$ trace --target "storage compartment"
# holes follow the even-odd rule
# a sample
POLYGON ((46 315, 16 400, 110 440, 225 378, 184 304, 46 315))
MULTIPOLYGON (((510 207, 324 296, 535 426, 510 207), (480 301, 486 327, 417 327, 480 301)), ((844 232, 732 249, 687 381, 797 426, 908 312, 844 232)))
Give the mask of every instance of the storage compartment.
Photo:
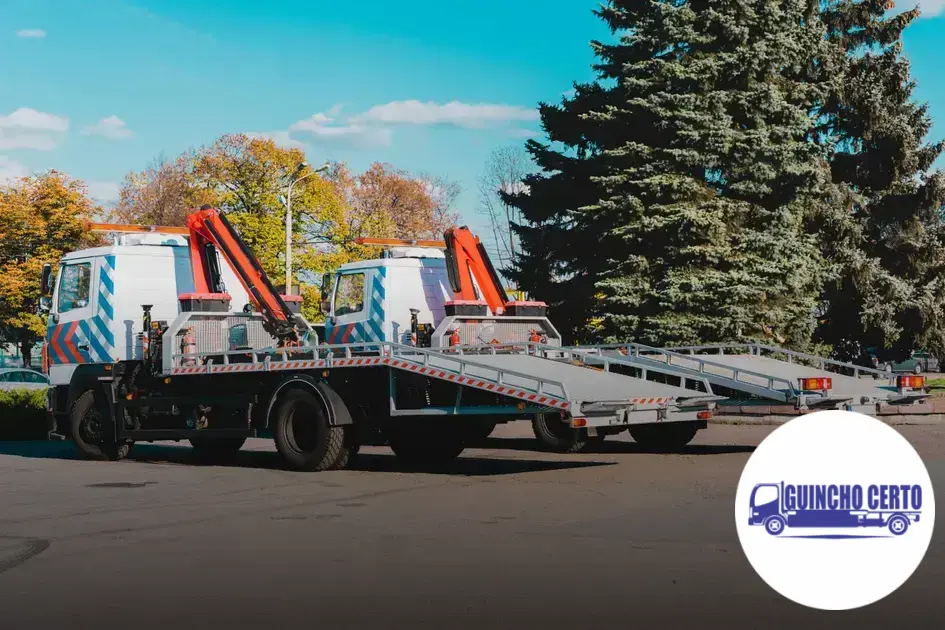
POLYGON ((508 316, 527 316, 531 317, 538 316, 542 317, 546 316, 547 310, 547 306, 544 302, 526 301, 512 301, 507 303, 505 313, 508 316))
POLYGON ((486 302, 482 301, 462 300, 446 302, 444 306, 446 315, 449 316, 486 316, 488 313, 488 306, 486 302))
POLYGON ((190 293, 179 295, 179 299, 180 307, 182 312, 229 312, 230 308, 231 295, 224 293, 190 293))
POLYGON ((281 295, 281 297, 286 304, 289 308, 292 313, 296 314, 300 314, 301 312, 303 300, 302 296, 298 295, 281 295))

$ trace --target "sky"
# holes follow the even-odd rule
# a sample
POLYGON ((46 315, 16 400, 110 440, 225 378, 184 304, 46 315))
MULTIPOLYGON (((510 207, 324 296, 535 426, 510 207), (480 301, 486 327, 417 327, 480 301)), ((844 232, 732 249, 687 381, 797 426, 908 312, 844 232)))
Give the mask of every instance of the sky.
MULTIPOLYGON (((456 208, 473 228, 484 226, 477 204, 476 181, 493 149, 541 136, 536 109, 538 102, 558 102, 574 82, 593 79, 591 41, 610 37, 605 25, 591 12, 598 4, 592 0, 480 0, 468 4, 439 0, 328 2, 321 0, 1 0, 0 5, 0 180, 54 168, 86 181, 92 196, 106 204, 116 198, 119 182, 128 171, 143 169, 160 154, 169 157, 211 142, 224 133, 260 134, 305 150, 310 164, 342 160, 358 171, 378 160, 412 172, 447 177, 463 186, 456 208)), ((945 138, 945 84, 939 77, 945 57, 945 0, 918 0, 924 15, 905 32, 905 52, 913 64, 917 98, 928 103, 934 121, 932 139, 945 138)))

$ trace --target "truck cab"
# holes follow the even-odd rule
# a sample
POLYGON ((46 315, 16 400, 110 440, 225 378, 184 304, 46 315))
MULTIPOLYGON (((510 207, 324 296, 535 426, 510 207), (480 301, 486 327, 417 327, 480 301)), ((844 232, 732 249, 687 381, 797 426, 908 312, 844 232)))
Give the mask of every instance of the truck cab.
MULTIPOLYGON (((179 295, 194 292, 194 282, 187 240, 180 236, 154 234, 122 236, 114 245, 71 252, 62 258, 55 273, 47 272, 44 289, 48 314, 44 353, 52 394, 70 384, 77 369, 87 369, 123 361, 141 360, 142 305, 152 305, 152 319, 170 321, 180 314, 179 295)), ((220 271, 234 311, 242 310, 250 300, 229 265, 221 264, 220 271)))
POLYGON ((421 326, 435 329, 445 317, 445 306, 453 297, 447 274, 445 255, 440 251, 430 248, 399 247, 388 250, 387 257, 342 265, 335 274, 326 274, 323 278, 323 311, 326 316, 324 341, 330 345, 339 344, 378 342, 411 343, 412 318, 421 326))

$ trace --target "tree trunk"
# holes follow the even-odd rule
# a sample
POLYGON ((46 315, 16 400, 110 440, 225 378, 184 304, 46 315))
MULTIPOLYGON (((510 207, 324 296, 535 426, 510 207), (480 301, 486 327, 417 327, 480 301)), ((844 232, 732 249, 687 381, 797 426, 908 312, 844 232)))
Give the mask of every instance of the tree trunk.
POLYGON ((20 348, 22 356, 24 368, 31 368, 31 360, 32 350, 35 345, 35 343, 31 341, 22 341, 20 344, 20 348))

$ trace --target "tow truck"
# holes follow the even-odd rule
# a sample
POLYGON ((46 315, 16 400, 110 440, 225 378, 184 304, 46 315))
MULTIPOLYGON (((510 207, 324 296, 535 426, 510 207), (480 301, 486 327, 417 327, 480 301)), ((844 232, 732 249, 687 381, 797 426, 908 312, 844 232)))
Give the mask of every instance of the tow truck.
POLYGON ((477 239, 461 227, 446 233, 444 252, 430 247, 390 247, 381 259, 349 264, 338 271, 324 305, 328 314, 323 343, 301 314, 301 297, 278 292, 233 225, 218 209, 205 207, 188 216, 186 229, 95 224, 88 229, 120 234, 114 245, 67 253, 54 279, 51 264, 43 268, 43 308, 50 314, 43 361, 51 382, 48 398, 53 433, 71 440, 83 458, 121 460, 138 441, 188 440, 199 451, 216 455, 238 451, 249 437, 270 436, 289 467, 309 471, 345 468, 365 441, 378 434, 404 462, 425 465, 448 462, 463 452, 477 428, 474 419, 499 422, 552 417, 556 427, 591 432, 631 429, 640 443, 658 448, 687 444, 707 423, 717 398, 699 391, 598 370, 551 358, 519 341, 555 348, 561 342, 541 303, 510 301, 491 289, 498 285, 477 239), (486 340, 487 350, 478 353, 461 349, 471 340, 486 340))

